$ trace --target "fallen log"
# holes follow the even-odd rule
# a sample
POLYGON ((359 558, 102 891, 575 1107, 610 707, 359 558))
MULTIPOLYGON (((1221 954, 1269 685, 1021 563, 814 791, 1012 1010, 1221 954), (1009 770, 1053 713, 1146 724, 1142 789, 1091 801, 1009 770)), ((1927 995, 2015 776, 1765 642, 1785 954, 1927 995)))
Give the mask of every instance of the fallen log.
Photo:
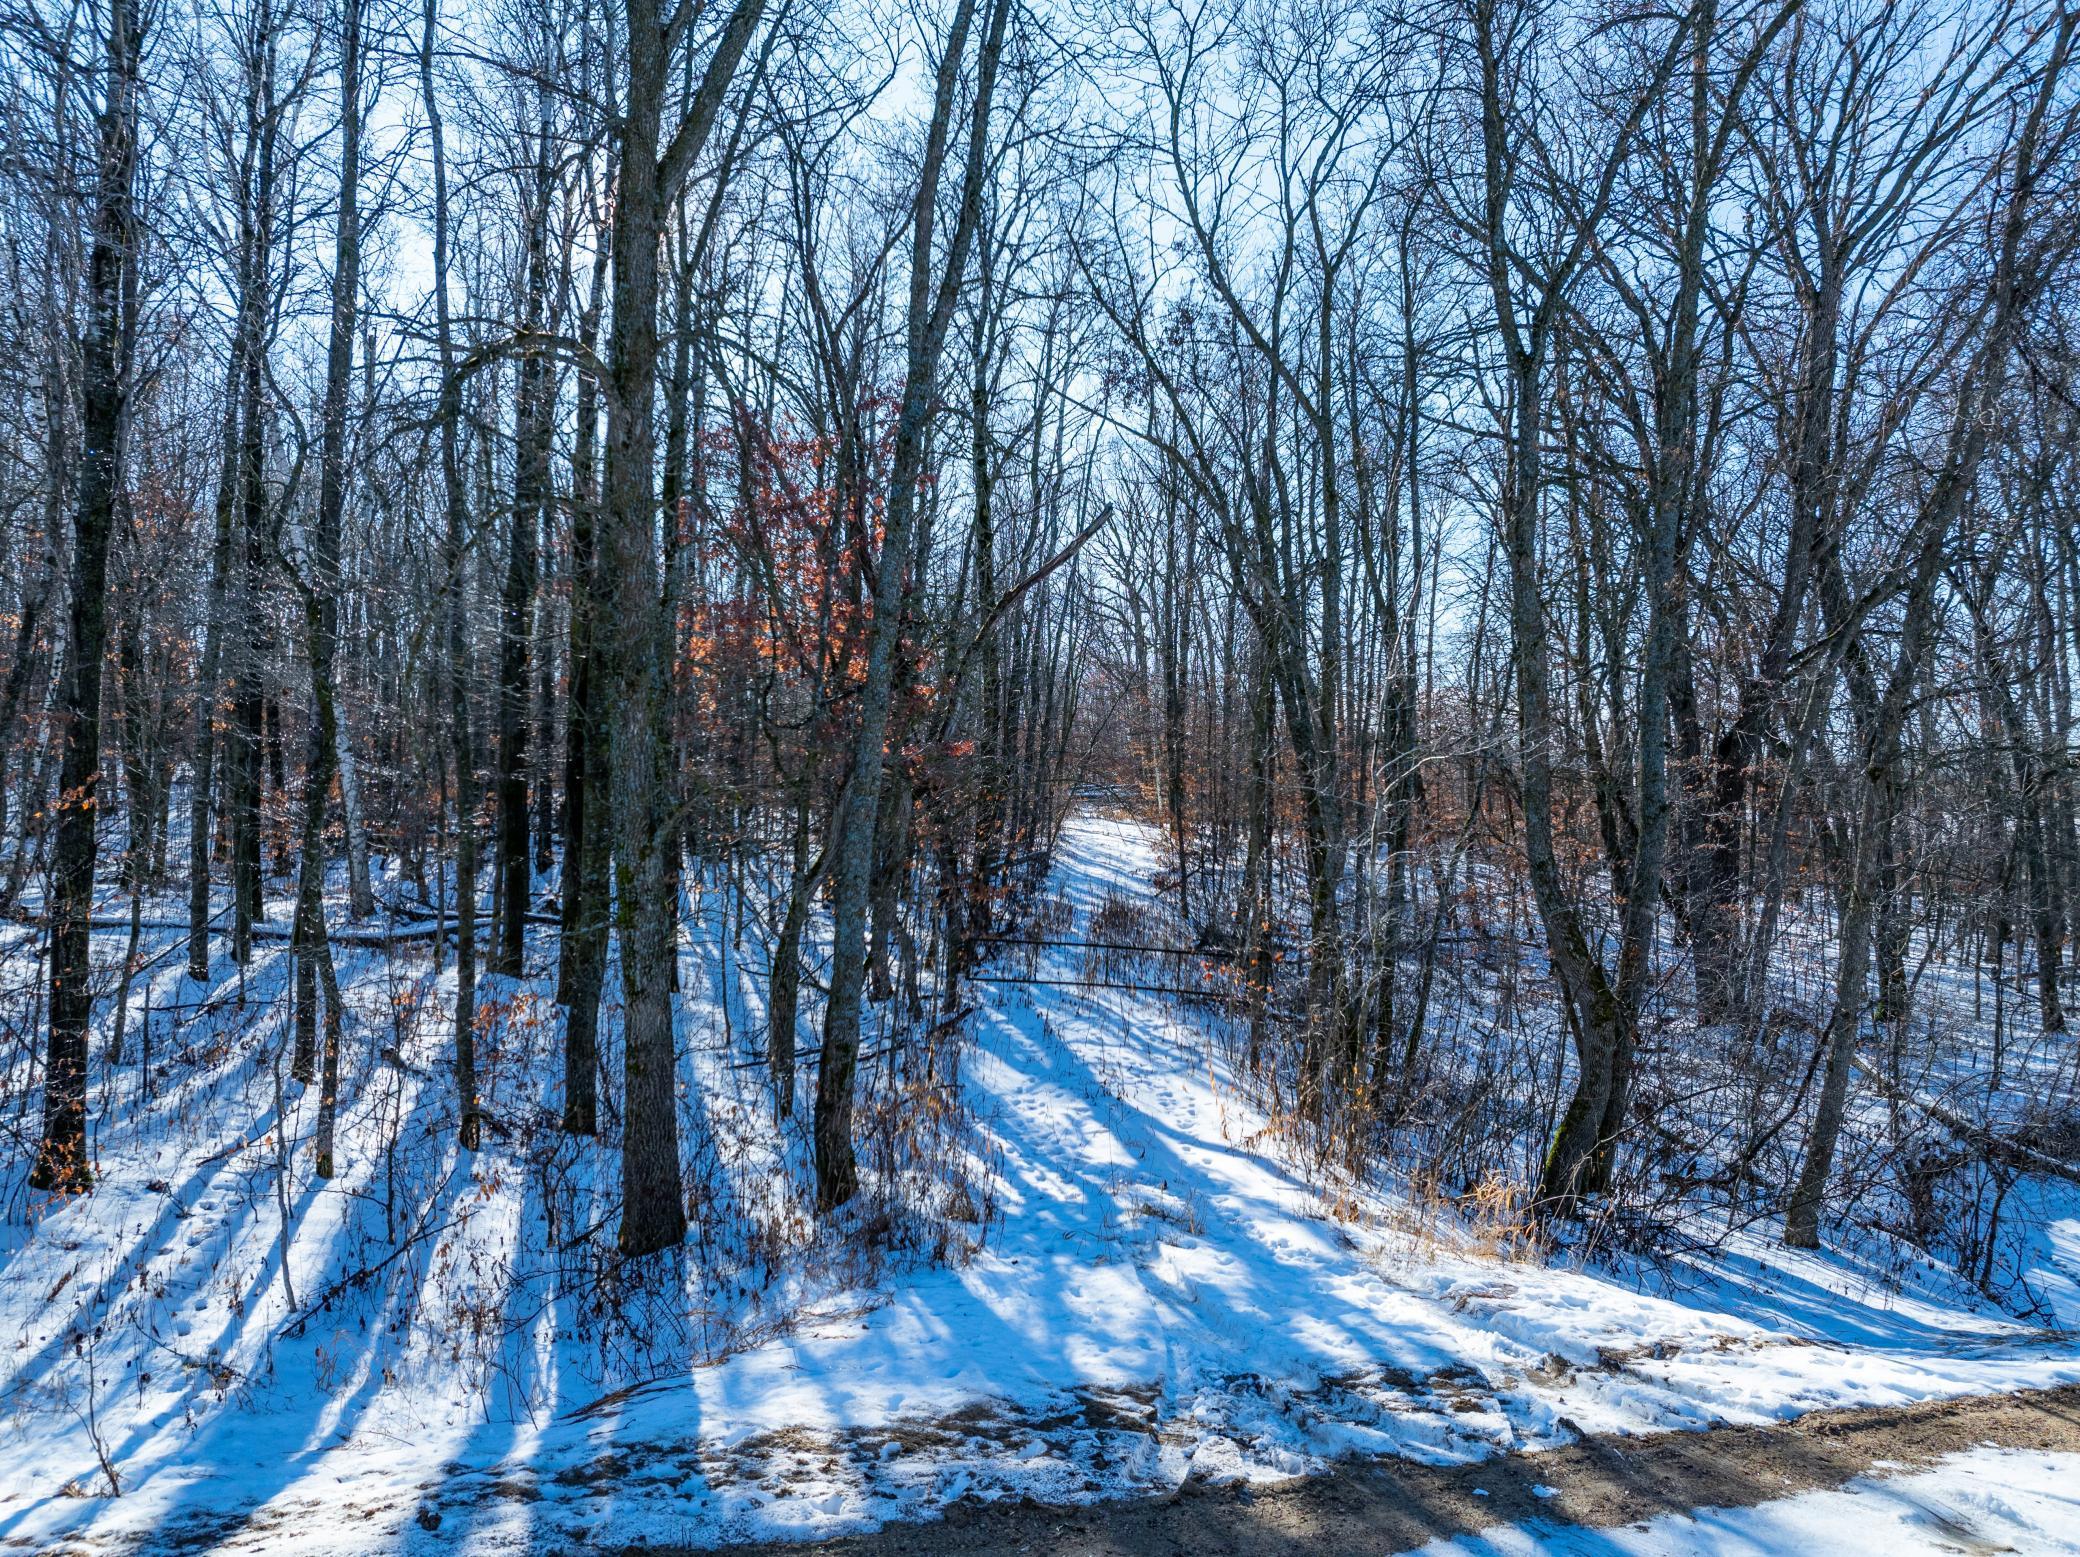
POLYGON ((1996 1161, 2026 1173, 2043 1173, 2080 1185, 2080 1166, 2039 1151, 2010 1137, 1998 1133, 1933 1100, 1894 1086, 1882 1071, 1861 1055, 1852 1055, 1854 1065, 1888 1101, 1916 1110, 1946 1128, 1989 1160, 1996 1161))

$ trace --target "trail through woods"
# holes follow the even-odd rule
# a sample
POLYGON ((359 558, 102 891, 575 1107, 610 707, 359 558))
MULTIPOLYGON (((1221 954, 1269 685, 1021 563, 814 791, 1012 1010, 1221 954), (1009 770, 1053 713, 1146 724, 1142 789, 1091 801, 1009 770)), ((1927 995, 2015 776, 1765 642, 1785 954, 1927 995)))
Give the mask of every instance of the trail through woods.
POLYGON ((1118 0, 416 0, 0 0, 0 1552, 514 1553, 959 1536, 1059 1549, 1082 1527, 1125 1550, 1421 1539, 1446 1552, 2052 1548, 2069 1537, 2073 1446, 1999 1413, 2069 1421, 2080 1371, 2080 74, 2080 0, 1477 0, 1151 5, 1118 0), (1673 1431, 1651 1499, 1594 1456, 1673 1431), (1878 1411, 1839 1457, 1814 1412, 1878 1411))

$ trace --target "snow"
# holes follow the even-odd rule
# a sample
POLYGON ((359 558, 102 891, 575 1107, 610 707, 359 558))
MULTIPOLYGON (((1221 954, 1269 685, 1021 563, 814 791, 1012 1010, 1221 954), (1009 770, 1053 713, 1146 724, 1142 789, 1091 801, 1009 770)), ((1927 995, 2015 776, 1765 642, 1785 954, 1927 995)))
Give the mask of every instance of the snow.
MULTIPOLYGON (((631 1323, 603 1317, 583 1232, 611 1224, 614 1152, 527 1127, 561 1082, 551 978, 487 982, 487 1096, 514 1133, 468 1158, 455 1149, 442 1026, 449 982, 358 947, 341 958, 355 1020, 337 1181, 307 1177, 313 1100, 289 1085, 279 1119, 270 1064, 281 1016, 249 1032, 221 982, 212 1014, 172 957, 154 973, 153 1000, 199 1008, 149 1104, 133 1069, 96 1091, 101 1188, 0 1229, 0 1542, 212 1546, 274 1552, 519 1551, 549 1541, 712 1543, 765 1536, 823 1536, 932 1513, 961 1498, 1071 1500, 1212 1482, 1280 1480, 1362 1452, 1454 1464, 1598 1433, 1782 1420, 1819 1407, 1894 1403, 2080 1381, 2080 1342, 2008 1319, 1951 1276, 1781 1249, 1768 1227, 1728 1232, 1717 1251, 1659 1264, 1578 1265, 1499 1257, 1450 1217, 1386 1187, 1342 1184, 1329 1199, 1286 1161, 1206 1017, 1160 995, 1039 985, 988 985, 959 1074, 970 1124, 930 1143, 970 1174, 992 1217, 941 1259, 866 1259, 808 1225, 805 1119, 775 1134, 760 1069, 761 979, 730 934, 731 899, 707 894, 682 978, 686 1153, 712 1227, 676 1266, 622 1294, 631 1323), (276 1131, 287 1127, 294 1151, 287 1240, 276 1204, 276 1131), (122 1497, 105 1497, 97 1437, 122 1481, 122 1497)), ((1083 814, 1064 833, 1053 881, 1081 934, 1108 900, 1144 901, 1158 864, 1148 836, 1129 823, 1083 814)), ((2080 1199, 2032 1185, 2029 1280, 2066 1323, 2080 1322, 2080 1199)), ((1713 1520, 1836 1519, 1800 1500, 1713 1520)), ((2030 1519, 2051 1495, 2029 1472, 2011 1500, 2030 1519)), ((1080 954, 1058 949, 1034 964, 1047 975, 1081 977, 1080 954)), ((1860 1489, 1854 1507, 1896 1507, 1860 1489)))
POLYGON ((1494 1527, 1472 1538, 1433 1543, 1421 1549, 1422 1557, 1738 1557, 1742 1554, 1886 1552, 1887 1557, 1952 1557, 1958 1553, 2029 1552, 2041 1556, 2080 1552, 2080 1454, 1980 1449, 1946 1459, 1926 1472, 1892 1478, 1862 1478, 1834 1491, 1809 1493, 1739 1509, 1700 1509, 1627 1527, 1594 1530, 1544 1523, 1494 1527))

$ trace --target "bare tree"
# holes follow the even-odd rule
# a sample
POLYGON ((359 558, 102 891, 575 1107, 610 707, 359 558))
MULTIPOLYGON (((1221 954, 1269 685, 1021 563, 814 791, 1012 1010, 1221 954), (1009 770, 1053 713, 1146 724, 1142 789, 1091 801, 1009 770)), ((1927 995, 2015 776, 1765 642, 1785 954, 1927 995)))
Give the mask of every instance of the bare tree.
POLYGON ((132 187, 136 164, 144 20, 135 0, 112 0, 105 27, 82 386, 82 420, 63 686, 60 701, 63 753, 59 776, 57 842, 52 868, 49 1034, 42 1132, 30 1183, 39 1188, 69 1194, 90 1190, 94 1181, 86 1134, 87 1038, 92 1006, 89 926, 98 850, 103 665, 107 631, 107 566, 111 538, 125 480, 124 445, 129 408, 130 312, 126 305, 140 241, 132 187))

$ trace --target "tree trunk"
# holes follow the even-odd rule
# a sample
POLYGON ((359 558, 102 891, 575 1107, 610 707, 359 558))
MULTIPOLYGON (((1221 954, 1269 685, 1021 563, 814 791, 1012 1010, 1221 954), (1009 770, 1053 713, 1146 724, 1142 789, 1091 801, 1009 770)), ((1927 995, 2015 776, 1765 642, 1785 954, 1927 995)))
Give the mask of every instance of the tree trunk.
POLYGON ((738 0, 684 120, 661 159, 662 113, 670 75, 669 38, 656 0, 632 0, 625 9, 628 83, 613 204, 613 315, 605 470, 603 560, 611 584, 615 631, 608 652, 615 913, 624 990, 625 1036, 621 1251, 635 1257, 679 1244, 687 1228, 678 1152, 672 979, 678 901, 670 883, 678 835, 671 780, 664 600, 658 568, 655 428, 659 244, 664 210, 713 128, 723 96, 762 13, 762 0, 738 0))
POLYGON ((99 117, 95 208, 87 290, 88 318, 83 340, 82 427, 65 672, 59 705, 63 746, 51 887, 49 1032, 42 1133, 30 1184, 63 1194, 89 1191, 93 1186, 86 1134, 87 1033, 92 1009, 90 924, 97 853, 101 686, 106 635, 107 561, 115 512, 126 477, 123 442, 127 417, 126 272, 135 265, 138 234, 133 205, 142 20, 135 0, 114 0, 106 39, 107 91, 99 117))
POLYGON ((1849 1075, 1869 1003, 1868 976, 1874 924, 1881 888, 1882 838, 1897 808, 1900 738, 1911 693, 1933 632, 1933 597, 1946 525, 1926 536, 1908 597, 1896 664, 1881 704, 1864 734, 1865 754, 1856 840, 1840 917, 1838 965, 1833 1009, 1825 1036, 1826 1068, 1813 1125, 1787 1209, 1784 1240, 1791 1247, 1819 1248, 1819 1218, 1847 1105, 1849 1075))
POLYGON ((810 863, 809 788, 804 783, 797 798, 791 857, 790 888, 782 928, 773 953, 769 995, 768 1060, 775 1092, 775 1116, 783 1120, 792 1116, 794 1106, 797 1014, 801 973, 801 946, 815 890, 822 880, 827 853, 810 863))
POLYGON ((818 1208, 826 1213, 850 1201, 858 1186, 851 1131, 866 960, 866 923, 901 611, 911 565, 919 482, 924 477, 925 441, 941 352, 979 218, 990 106, 1009 7, 1008 0, 995 0, 979 59, 960 212, 936 295, 932 294, 933 224, 940 174, 951 131, 955 95, 975 0, 959 0, 939 65, 933 111, 914 209, 905 383, 895 430, 883 540, 876 568, 867 668, 850 771, 833 844, 833 956, 814 1119, 818 1208))
MULTIPOLYGON (((1848 1081, 1867 999, 1868 944, 1878 896, 1882 843, 1898 810, 1901 737, 1910 700, 1934 635, 1934 594, 1945 544, 1974 490, 2015 338, 2045 272, 2026 273, 2021 249, 2034 212, 2038 142, 2080 19, 2079 12, 2061 18, 2031 111, 2017 141, 1989 293, 1989 321, 1984 339, 1962 377, 1944 454, 1909 533, 1919 544, 1890 679, 1859 723, 1864 753, 1863 794, 1840 936, 1840 963, 1828 1036, 1826 1079, 1787 1211, 1784 1239, 1792 1247, 1817 1248, 1820 1216, 1846 1106, 1848 1081)), ((1859 644, 1857 622, 1831 606, 1830 631, 1859 644)))
POLYGON ((359 767, 353 752, 353 738, 345 705, 337 706, 337 756, 349 878, 349 913, 357 921, 374 915, 375 907, 368 836, 360 786, 359 767))
MULTIPOLYGON (((360 172, 362 0, 344 0, 341 12, 341 169, 325 388, 321 409, 319 497, 301 584, 313 699, 295 935, 297 1001, 293 1074, 306 1083, 312 1079, 319 965, 331 957, 324 902, 326 821, 331 786, 340 769, 337 658, 341 536, 347 480, 347 426, 358 299, 360 251, 358 188, 360 172)), ((320 1095, 318 1176, 332 1176, 331 1128, 337 1101, 336 991, 327 1025, 327 1082, 320 1095)))
MULTIPOLYGON (((490 972, 517 979, 523 972, 526 922, 532 886, 528 797, 531 677, 531 629, 537 578, 537 529, 547 497, 553 408, 546 403, 549 383, 546 360, 538 349, 522 354, 516 395, 513 503, 500 620, 498 732, 498 843, 495 875, 500 895, 500 933, 488 966, 490 972)), ((526 216, 523 329, 531 333, 543 328, 547 286, 547 228, 550 194, 548 92, 545 84, 539 87, 532 191, 526 216)))
MULTIPOLYGON (((609 847, 605 823, 610 772, 606 736, 598 712, 599 653, 596 645, 600 590, 596 539, 598 496, 595 480, 599 385, 589 371, 579 374, 572 474, 569 648, 571 687, 566 714, 558 1001, 566 1007, 563 1128, 572 1134, 593 1135, 597 1128, 597 1019, 607 951, 609 901, 606 887, 609 847)), ((580 338, 589 356, 597 338, 608 255, 603 247, 594 264, 588 301, 580 320, 580 338)))
POLYGON ((422 97, 430 132, 434 174, 434 285, 441 384, 437 411, 445 518, 442 554, 446 641, 445 672, 451 742, 455 756, 457 989, 453 1035, 460 1141, 465 1150, 476 1150, 480 1132, 475 1056, 476 910, 475 791, 474 754, 468 698, 468 659, 465 580, 467 512, 459 449, 460 385, 456 370, 448 294, 450 233, 445 145, 432 67, 439 0, 424 0, 420 69, 422 97))

